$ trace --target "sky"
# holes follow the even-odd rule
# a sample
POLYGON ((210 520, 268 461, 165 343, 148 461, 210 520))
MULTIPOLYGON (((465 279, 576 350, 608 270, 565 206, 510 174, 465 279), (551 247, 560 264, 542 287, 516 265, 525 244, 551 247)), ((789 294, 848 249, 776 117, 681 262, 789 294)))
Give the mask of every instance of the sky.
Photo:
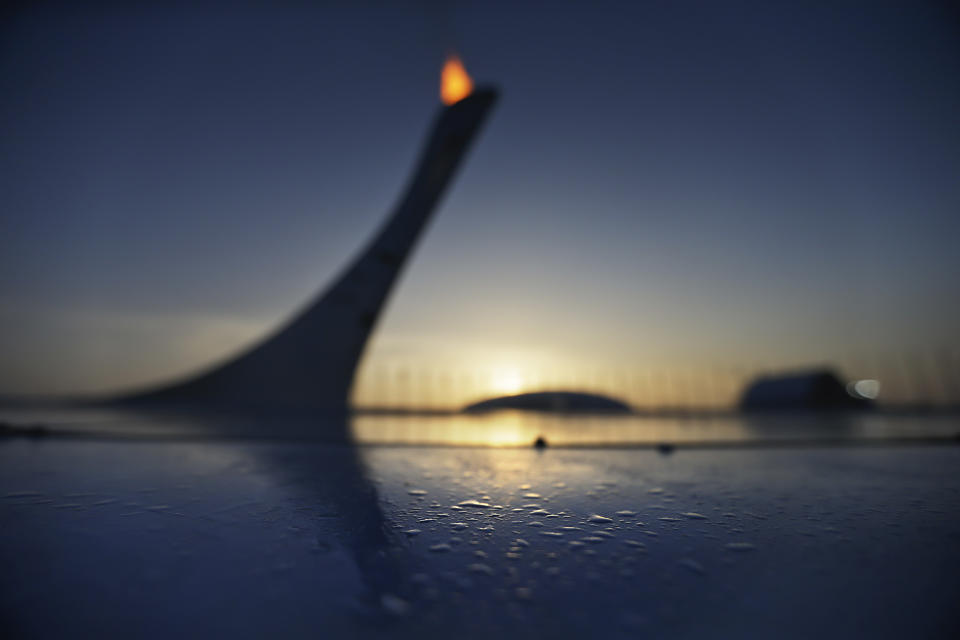
POLYGON ((960 17, 947 1, 679 2, 380 2, 33 3, 6 10, 0 37, 0 393, 82 393, 134 387, 189 373, 258 339, 329 283, 381 222, 399 196, 438 108, 438 76, 445 54, 456 50, 477 84, 496 84, 502 97, 401 278, 367 351, 359 383, 366 402, 384 401, 372 381, 403 373, 474 375, 472 393, 532 389, 554 380, 603 386, 604 375, 697 376, 832 363, 851 373, 891 379, 952 374, 957 388, 960 254, 960 17))

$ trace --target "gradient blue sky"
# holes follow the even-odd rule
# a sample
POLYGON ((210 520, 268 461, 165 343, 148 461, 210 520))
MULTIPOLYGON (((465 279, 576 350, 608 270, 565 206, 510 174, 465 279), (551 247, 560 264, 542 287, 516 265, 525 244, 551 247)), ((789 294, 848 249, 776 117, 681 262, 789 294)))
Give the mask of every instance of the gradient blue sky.
POLYGON ((960 252, 960 23, 946 2, 532 2, 306 3, 179 3, 120 8, 121 3, 82 6, 42 3, 7 14, 0 39, 0 392, 66 392, 128 387, 187 372, 248 342, 283 319, 333 277, 393 206, 437 107, 437 78, 445 51, 455 46, 476 81, 500 85, 503 97, 401 281, 366 358, 368 367, 402 365, 529 370, 597 366, 648 368, 774 366, 940 352, 958 349, 960 252))

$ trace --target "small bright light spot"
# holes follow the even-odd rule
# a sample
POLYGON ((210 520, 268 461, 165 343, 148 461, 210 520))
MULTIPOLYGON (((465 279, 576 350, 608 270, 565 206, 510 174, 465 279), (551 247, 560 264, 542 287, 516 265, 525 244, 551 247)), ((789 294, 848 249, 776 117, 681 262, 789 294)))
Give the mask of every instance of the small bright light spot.
POLYGON ((846 387, 851 396, 867 399, 874 399, 878 397, 880 389, 880 381, 872 379, 862 379, 851 383, 846 387))

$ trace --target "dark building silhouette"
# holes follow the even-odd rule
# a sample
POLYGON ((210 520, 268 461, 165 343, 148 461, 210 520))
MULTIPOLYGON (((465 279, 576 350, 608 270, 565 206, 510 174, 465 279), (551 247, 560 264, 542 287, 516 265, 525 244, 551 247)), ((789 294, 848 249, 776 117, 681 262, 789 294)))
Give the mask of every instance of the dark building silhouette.
POLYGON ((740 407, 743 411, 841 410, 870 408, 873 404, 871 400, 851 395, 844 384, 833 371, 826 369, 786 373, 761 377, 749 385, 741 398, 740 407))

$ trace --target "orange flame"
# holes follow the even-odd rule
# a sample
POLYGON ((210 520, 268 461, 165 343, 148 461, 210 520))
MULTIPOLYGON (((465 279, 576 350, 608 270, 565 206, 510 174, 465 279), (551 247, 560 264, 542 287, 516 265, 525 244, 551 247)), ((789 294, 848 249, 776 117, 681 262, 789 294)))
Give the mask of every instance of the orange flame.
POLYGON ((440 92, 442 101, 447 105, 451 105, 469 96, 473 89, 473 83, 458 56, 451 54, 447 59, 441 73, 441 88, 440 92))

